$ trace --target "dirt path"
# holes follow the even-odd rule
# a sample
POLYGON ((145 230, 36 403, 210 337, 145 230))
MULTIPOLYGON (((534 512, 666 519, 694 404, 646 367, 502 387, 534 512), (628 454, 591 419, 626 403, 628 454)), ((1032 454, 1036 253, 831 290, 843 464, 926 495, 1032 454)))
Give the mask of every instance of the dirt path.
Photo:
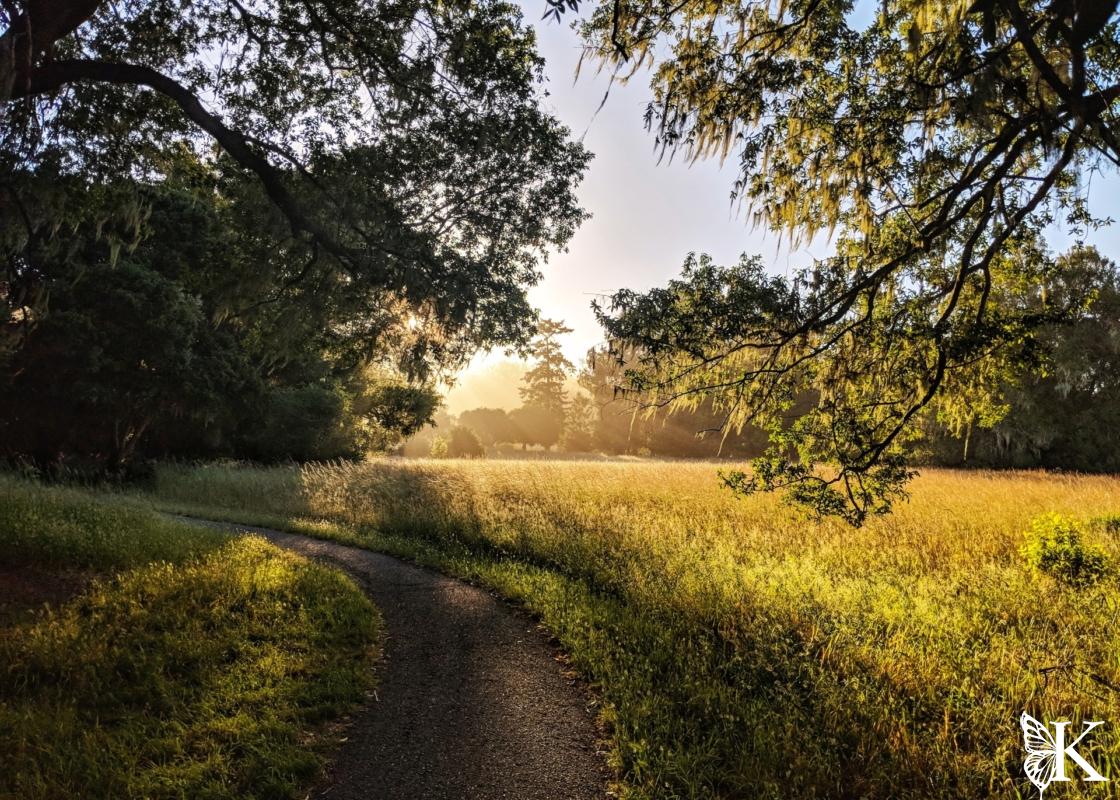
POLYGON ((316 539, 243 525, 208 523, 216 527, 260 534, 282 547, 337 565, 357 579, 384 615, 387 633, 376 701, 368 710, 356 713, 327 776, 309 795, 337 800, 577 800, 606 797, 606 766, 595 746, 597 732, 582 689, 565 678, 553 650, 531 619, 477 588, 387 556, 316 539))

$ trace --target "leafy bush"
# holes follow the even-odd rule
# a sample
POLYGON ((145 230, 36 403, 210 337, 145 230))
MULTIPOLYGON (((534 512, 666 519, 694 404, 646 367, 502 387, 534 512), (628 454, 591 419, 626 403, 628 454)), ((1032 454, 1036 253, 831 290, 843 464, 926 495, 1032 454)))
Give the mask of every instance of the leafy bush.
POLYGON ((433 440, 429 455, 433 458, 474 458, 481 457, 485 454, 485 450, 477 434, 471 429, 461 426, 456 426, 445 436, 440 436, 433 440))
POLYGON ((1108 572, 1109 567, 1106 555, 1099 550, 1082 542, 1082 534, 1078 523, 1073 519, 1052 513, 1043 515, 1034 519, 1026 535, 1027 542, 1021 549, 1022 554, 1032 567, 1073 586, 1085 586, 1096 582, 1108 572))
POLYGON ((457 458, 476 458, 484 455, 484 448, 477 434, 471 429, 461 426, 457 426, 451 429, 448 441, 448 455, 457 458))
POLYGON ((438 436, 432 441, 429 454, 433 458, 447 458, 449 454, 448 439, 443 436, 438 436))
POLYGON ((246 434, 244 444, 246 452, 262 461, 273 462, 293 459, 297 461, 357 456, 352 442, 346 437, 343 422, 345 399, 338 387, 318 384, 308 384, 296 387, 279 387, 270 391, 265 407, 260 417, 246 434))

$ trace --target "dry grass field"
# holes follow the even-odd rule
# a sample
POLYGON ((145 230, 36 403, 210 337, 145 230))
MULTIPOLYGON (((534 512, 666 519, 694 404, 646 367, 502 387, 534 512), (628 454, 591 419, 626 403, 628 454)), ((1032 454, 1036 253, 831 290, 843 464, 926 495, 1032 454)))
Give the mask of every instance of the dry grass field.
MULTIPOLYGON (((1019 715, 1025 710, 1039 719, 1105 720, 1082 749, 1110 777, 1120 750, 1120 578, 1120 478, 1021 473, 927 471, 912 483, 912 499, 861 529, 804 518, 772 497, 741 499, 720 486, 715 465, 699 463, 450 462, 385 460, 361 465, 325 465, 266 469, 225 466, 161 468, 153 497, 163 507, 281 525, 405 555, 491 586, 537 612, 598 691, 623 797, 748 797, 917 798, 1038 796, 1023 774, 1019 715), (1065 517, 1043 524, 1076 531, 1074 573, 1063 574, 1045 557, 1031 561, 1023 550, 1032 521, 1046 513, 1065 517), (1097 572, 1078 580, 1084 554, 1097 572)), ((1116 797, 1120 785, 1073 782, 1049 790, 1057 797, 1116 797)))

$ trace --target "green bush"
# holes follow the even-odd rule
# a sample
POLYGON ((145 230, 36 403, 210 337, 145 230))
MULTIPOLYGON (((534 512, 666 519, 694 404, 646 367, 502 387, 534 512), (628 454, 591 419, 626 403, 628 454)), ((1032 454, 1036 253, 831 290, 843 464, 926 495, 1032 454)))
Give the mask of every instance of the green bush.
POLYGON ((448 456, 455 458, 476 458, 484 455, 485 450, 477 434, 471 429, 461 426, 457 426, 451 429, 447 444, 448 456))
POLYGON ((1085 586, 1096 582, 1109 571, 1109 564, 1103 552, 1083 542, 1079 524, 1071 518, 1051 513, 1035 518, 1026 534, 1026 542, 1021 549, 1023 556, 1032 567, 1072 586, 1085 586))
POLYGON ((297 387, 279 387, 270 391, 261 416, 244 435, 244 449, 252 457, 268 462, 274 462, 293 459, 298 461, 355 457, 359 454, 347 433, 344 421, 346 400, 338 387, 316 384, 308 384, 297 387))
POLYGON ((454 426, 448 434, 439 436, 434 439, 428 455, 433 458, 479 458, 485 454, 485 449, 478 435, 471 429, 461 426, 454 426))

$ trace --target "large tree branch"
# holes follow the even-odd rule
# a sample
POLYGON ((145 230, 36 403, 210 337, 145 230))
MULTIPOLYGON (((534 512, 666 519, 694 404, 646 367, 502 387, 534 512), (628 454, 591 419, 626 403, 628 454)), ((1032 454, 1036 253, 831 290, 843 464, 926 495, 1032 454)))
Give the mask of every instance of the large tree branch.
POLYGON ((55 43, 74 32, 94 15, 104 0, 27 0, 21 3, 14 0, 3 0, 3 9, 7 27, 0 35, 0 100, 5 101, 14 96, 13 88, 26 93, 36 61, 50 57, 55 43))
MULTIPOLYGON (((35 69, 25 87, 16 87, 12 98, 53 93, 68 85, 85 82, 148 87, 173 100, 190 120, 211 136, 237 164, 257 175, 268 197, 286 217, 294 233, 307 233, 327 252, 349 266, 368 261, 367 255, 361 250, 347 246, 321 223, 306 213, 287 185, 284 174, 251 146, 247 137, 225 125, 220 118, 206 109, 196 95, 177 81, 147 66, 86 60, 61 60, 47 63, 35 69)), ((367 269, 373 265, 364 263, 367 269)))

